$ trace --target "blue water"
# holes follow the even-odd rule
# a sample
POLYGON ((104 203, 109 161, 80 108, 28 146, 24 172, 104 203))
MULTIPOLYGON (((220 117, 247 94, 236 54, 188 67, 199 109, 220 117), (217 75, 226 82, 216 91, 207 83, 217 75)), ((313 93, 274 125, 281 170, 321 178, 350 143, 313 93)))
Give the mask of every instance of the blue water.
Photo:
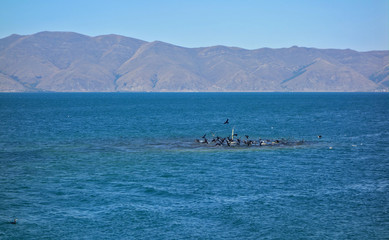
POLYGON ((389 95, 374 93, 60 93, 25 93, 21 94, 0 94, 0 239, 389 239, 389 95), (254 147, 218 147, 194 142, 205 134, 209 137, 230 135, 232 127, 239 136, 249 135, 252 139, 287 139, 292 142, 304 140, 302 145, 254 147), (17 224, 8 224, 14 218, 18 219, 17 224), (223 124, 228 117, 230 124, 223 124))

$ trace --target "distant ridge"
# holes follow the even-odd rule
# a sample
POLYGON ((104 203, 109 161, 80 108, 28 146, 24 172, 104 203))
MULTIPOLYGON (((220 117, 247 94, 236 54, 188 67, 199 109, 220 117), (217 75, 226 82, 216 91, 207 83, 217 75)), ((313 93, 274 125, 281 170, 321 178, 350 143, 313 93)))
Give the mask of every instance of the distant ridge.
POLYGON ((389 51, 381 51, 359 52, 351 50, 323 49, 296 47, 277 49, 264 48, 253 50, 248 50, 235 47, 217 46, 198 48, 185 48, 158 41, 148 42, 118 35, 106 35, 93 37, 71 32, 42 32, 24 36, 15 34, 0 40, 0 92, 37 92, 41 91, 64 92, 130 92, 134 91, 171 92, 233 92, 237 91, 252 92, 274 91, 287 92, 343 92, 366 91, 387 91, 389 87, 389 51))

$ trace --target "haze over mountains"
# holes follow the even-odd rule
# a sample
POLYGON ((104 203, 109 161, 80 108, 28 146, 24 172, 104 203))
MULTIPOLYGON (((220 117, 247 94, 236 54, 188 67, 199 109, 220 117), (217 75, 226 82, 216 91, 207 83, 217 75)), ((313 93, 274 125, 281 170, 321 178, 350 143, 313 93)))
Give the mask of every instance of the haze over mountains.
POLYGON ((27 36, 15 35, 0 39, 0 92, 28 92, 43 91, 66 92, 80 92, 153 91, 157 92, 170 91, 174 92, 189 91, 215 92, 232 91, 289 91, 293 92, 342 91, 382 91, 389 89, 389 51, 381 51, 359 52, 351 50, 323 49, 296 47, 277 49, 264 48, 253 50, 249 50, 233 47, 218 46, 198 48, 185 48, 158 41, 149 42, 117 35, 108 35, 92 37, 70 32, 42 32, 27 36))

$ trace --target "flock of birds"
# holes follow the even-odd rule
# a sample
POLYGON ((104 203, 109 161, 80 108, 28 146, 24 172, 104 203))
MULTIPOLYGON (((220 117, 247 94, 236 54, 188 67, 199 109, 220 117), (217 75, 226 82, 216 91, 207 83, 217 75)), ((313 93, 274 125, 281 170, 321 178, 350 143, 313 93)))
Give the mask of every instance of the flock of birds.
MULTIPOLYGON (((249 146, 247 147, 256 146, 277 145, 300 145, 304 143, 304 140, 299 141, 295 142, 291 142, 283 138, 274 140, 266 139, 261 139, 255 140, 249 139, 249 135, 245 135, 243 139, 241 137, 234 139, 230 136, 226 137, 221 137, 217 136, 212 138, 213 139, 209 141, 206 137, 206 133, 202 138, 201 140, 198 139, 194 140, 198 143, 207 144, 212 144, 215 146, 249 146)), ((237 133, 232 135, 237 137, 237 133)))
MULTIPOLYGON (((248 135, 244 135, 243 137, 238 137, 238 134, 234 133, 234 129, 232 129, 232 133, 231 136, 224 137, 214 136, 213 137, 211 141, 206 138, 206 134, 203 135, 201 139, 196 139, 195 142, 203 144, 212 144, 212 146, 247 146, 249 147, 254 146, 258 146, 258 147, 262 146, 271 145, 271 146, 278 145, 300 145, 304 143, 304 140, 293 142, 287 140, 283 138, 274 140, 267 139, 263 139, 259 138, 258 140, 254 140, 250 139, 248 135)), ((223 123, 225 124, 229 124, 229 120, 227 117, 227 120, 223 123)), ((321 136, 317 137, 321 138, 321 136)))

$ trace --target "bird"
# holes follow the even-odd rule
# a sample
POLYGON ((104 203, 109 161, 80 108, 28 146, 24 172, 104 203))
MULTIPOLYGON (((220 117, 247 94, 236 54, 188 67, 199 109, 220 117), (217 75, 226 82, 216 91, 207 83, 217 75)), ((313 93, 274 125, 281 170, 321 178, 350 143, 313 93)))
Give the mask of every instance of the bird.
POLYGON ((13 224, 16 224, 17 223, 17 219, 15 218, 14 220, 9 223, 13 224))
POLYGON ((323 137, 320 135, 318 135, 319 140, 321 138, 323 137))
POLYGON ((227 117, 227 120, 223 123, 225 124, 229 124, 229 119, 227 117))

